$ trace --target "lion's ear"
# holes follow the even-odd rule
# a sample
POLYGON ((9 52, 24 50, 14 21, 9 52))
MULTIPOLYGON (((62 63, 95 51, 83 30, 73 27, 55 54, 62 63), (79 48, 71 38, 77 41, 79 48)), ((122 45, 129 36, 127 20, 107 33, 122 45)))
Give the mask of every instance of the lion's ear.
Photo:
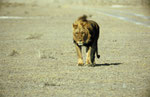
POLYGON ((73 28, 76 29, 77 29, 78 25, 77 24, 73 24, 73 28))

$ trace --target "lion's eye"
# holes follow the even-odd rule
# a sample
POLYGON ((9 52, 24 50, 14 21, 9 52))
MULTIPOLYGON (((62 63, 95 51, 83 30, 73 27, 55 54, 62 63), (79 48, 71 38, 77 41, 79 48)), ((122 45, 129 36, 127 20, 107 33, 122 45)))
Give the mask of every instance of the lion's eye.
POLYGON ((84 33, 85 32, 81 32, 82 36, 84 33))
POLYGON ((80 33, 77 32, 74 34, 78 35, 80 33))

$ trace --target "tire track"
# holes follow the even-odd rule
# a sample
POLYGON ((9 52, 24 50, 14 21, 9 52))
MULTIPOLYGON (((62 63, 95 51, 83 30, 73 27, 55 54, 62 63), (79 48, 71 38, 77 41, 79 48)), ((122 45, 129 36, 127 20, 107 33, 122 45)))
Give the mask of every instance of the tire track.
MULTIPOLYGON (((116 14, 114 13, 110 13, 105 11, 105 12, 100 10, 96 10, 93 12, 97 12, 96 13, 105 15, 113 17, 121 20, 133 23, 137 25, 141 25, 146 27, 150 27, 150 23, 149 22, 145 22, 147 23, 141 21, 130 18, 123 16, 119 15, 118 16, 116 12, 116 14)), ((134 13, 133 12, 133 14, 134 14, 134 13)))
POLYGON ((99 14, 101 14, 115 18, 117 18, 117 19, 125 21, 136 24, 137 25, 141 25, 146 27, 150 27, 150 16, 145 16, 141 14, 132 13, 128 12, 120 11, 113 10, 113 14, 111 9, 106 11, 105 9, 105 11, 101 9, 89 7, 81 7, 75 8, 77 7, 72 7, 70 8, 77 9, 82 9, 83 11, 83 9, 88 11, 89 13, 89 11, 92 12, 99 14), (149 20, 146 22, 144 22, 138 19, 139 20, 134 19, 134 18, 130 18, 126 16, 120 15, 118 15, 118 13, 122 13, 127 15, 131 15, 135 17, 136 18, 137 17, 143 18, 149 20))

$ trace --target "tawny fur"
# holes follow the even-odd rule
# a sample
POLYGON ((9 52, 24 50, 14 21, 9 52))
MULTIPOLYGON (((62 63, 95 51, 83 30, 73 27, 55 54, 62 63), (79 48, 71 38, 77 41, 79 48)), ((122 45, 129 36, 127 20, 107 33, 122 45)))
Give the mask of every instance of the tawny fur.
POLYGON ((87 16, 85 15, 84 15, 80 17, 73 23, 73 39, 75 44, 78 57, 78 65, 84 65, 83 61, 82 52, 81 54, 82 46, 86 46, 86 50, 87 54, 86 62, 87 66, 88 64, 93 65, 95 62, 95 55, 96 53, 98 59, 101 56, 99 55, 98 54, 98 48, 97 44, 99 36, 99 26, 96 22, 91 20, 87 20, 87 16))

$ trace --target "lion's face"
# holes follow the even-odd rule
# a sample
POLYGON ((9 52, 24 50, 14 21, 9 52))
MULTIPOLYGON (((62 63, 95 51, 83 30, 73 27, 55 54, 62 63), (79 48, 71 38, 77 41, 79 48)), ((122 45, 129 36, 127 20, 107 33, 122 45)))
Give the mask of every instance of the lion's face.
POLYGON ((75 40, 77 44, 81 46, 82 45, 86 42, 87 38, 87 33, 83 31, 85 30, 81 30, 77 29, 76 31, 75 29, 73 33, 74 39, 75 40))
POLYGON ((88 30, 83 26, 84 25, 79 22, 78 22, 74 24, 73 25, 73 38, 76 43, 81 46, 86 43, 87 43, 88 37, 88 30))

